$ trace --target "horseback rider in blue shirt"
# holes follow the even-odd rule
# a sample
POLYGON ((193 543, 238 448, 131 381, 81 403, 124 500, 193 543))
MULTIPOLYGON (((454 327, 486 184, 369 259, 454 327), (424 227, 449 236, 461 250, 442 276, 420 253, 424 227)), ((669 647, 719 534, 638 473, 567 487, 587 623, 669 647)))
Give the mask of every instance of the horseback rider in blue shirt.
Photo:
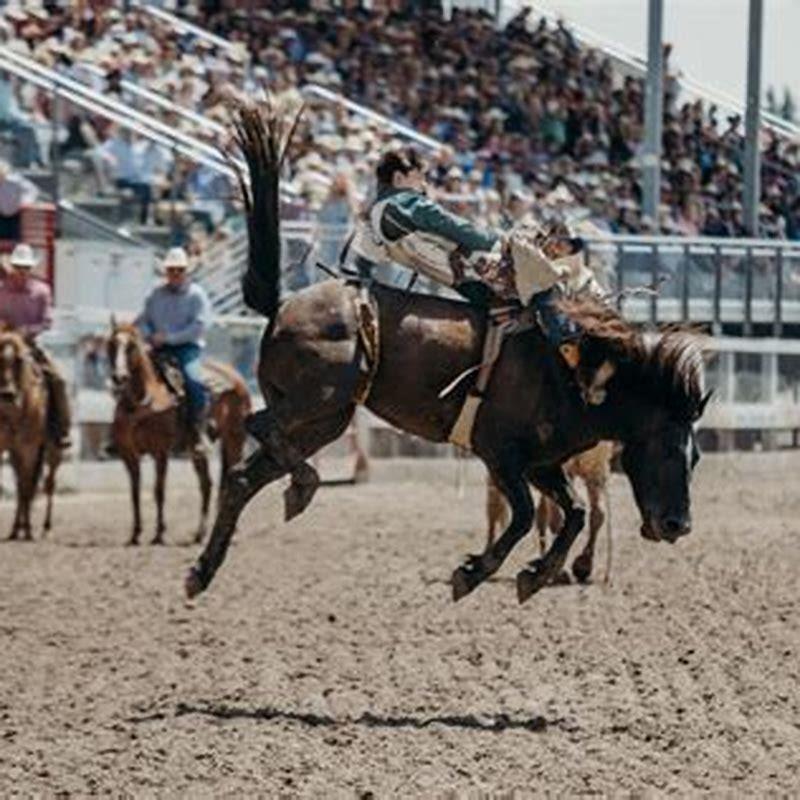
POLYGON ((211 318, 211 305, 205 290, 190 278, 190 266, 187 254, 182 247, 171 248, 162 264, 165 280, 162 285, 154 289, 146 299, 143 311, 136 319, 136 325, 152 347, 155 356, 171 360, 179 367, 184 379, 187 407, 187 418, 193 449, 205 448, 204 425, 209 398, 202 374, 202 354, 205 347, 204 337, 211 318))

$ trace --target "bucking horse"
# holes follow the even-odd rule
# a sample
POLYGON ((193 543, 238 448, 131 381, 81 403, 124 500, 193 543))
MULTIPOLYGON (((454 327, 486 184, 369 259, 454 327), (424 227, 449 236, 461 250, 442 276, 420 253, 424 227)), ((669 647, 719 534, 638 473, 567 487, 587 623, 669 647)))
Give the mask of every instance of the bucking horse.
MULTIPOLYGON (((320 479, 306 459, 344 432, 359 402, 395 427, 434 442, 447 442, 475 382, 474 366, 480 363, 489 320, 486 309, 475 304, 345 279, 328 279, 281 300, 279 286, 280 266, 279 174, 294 127, 270 107, 265 110, 241 103, 234 113, 235 140, 246 162, 248 175, 239 174, 249 236, 249 261, 242 280, 245 303, 269 320, 261 344, 257 378, 267 407, 248 418, 247 427, 260 446, 228 474, 210 540, 184 582, 190 598, 206 589, 223 561, 242 509, 262 488, 288 474, 292 478, 284 496, 287 520, 302 512, 312 500, 320 479)), ((512 509, 510 522, 500 537, 482 553, 470 556, 451 575, 453 599, 460 600, 496 572, 520 539, 532 528, 535 508, 528 481, 559 504, 565 521, 545 555, 526 566, 516 577, 520 603, 545 586, 562 569, 569 550, 584 525, 585 513, 560 464, 604 439, 623 443, 622 463, 642 518, 641 532, 648 540, 674 542, 691 531, 690 478, 699 457, 694 428, 709 397, 703 391, 703 344, 693 332, 679 329, 639 333, 611 307, 588 297, 577 297, 563 306, 581 328, 578 366, 570 368, 535 325, 505 339, 471 429, 470 450, 483 461, 512 509)))

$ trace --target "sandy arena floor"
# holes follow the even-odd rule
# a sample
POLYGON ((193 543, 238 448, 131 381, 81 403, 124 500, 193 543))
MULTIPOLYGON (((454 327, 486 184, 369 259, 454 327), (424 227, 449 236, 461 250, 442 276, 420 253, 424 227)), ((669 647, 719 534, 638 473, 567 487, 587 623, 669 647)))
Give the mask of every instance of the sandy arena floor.
MULTIPOLYGON (((460 502, 453 487, 453 466, 443 466, 433 480, 323 490, 307 514, 287 527, 280 522, 279 494, 271 488, 247 511, 235 546, 209 592, 189 607, 180 596, 183 572, 199 550, 185 544, 195 517, 195 494, 183 490, 170 496, 170 547, 127 549, 129 510, 126 494, 59 497, 56 529, 46 544, 0 544, 0 795, 244 796, 382 797, 599 793, 757 795, 796 792, 800 782, 800 492, 796 483, 800 458, 741 457, 703 460, 695 482, 695 533, 675 547, 641 540, 629 490, 621 477, 614 478, 615 568, 613 584, 551 588, 518 607, 512 577, 534 545, 526 541, 498 579, 455 606, 445 582, 464 554, 482 546, 483 495, 476 484, 460 502)), ((3 532, 10 513, 6 500, 0 511, 3 532)))

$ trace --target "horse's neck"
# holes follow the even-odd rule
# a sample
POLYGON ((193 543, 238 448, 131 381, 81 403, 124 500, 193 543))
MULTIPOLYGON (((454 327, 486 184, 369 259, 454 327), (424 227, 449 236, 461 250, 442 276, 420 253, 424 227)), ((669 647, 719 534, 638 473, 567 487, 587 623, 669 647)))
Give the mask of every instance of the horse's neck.
POLYGON ((158 375, 151 356, 141 348, 138 367, 131 371, 132 379, 133 397, 131 398, 135 403, 140 404, 146 401, 152 402, 157 400, 159 405, 168 403, 169 392, 162 379, 158 375))

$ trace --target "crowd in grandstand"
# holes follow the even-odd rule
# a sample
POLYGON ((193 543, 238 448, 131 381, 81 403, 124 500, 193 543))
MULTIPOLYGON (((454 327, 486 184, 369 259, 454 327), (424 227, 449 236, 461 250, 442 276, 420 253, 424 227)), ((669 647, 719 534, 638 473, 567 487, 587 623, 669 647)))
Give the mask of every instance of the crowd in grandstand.
MULTIPOLYGON (((318 84, 445 143, 430 159, 430 180, 458 211, 481 214, 490 225, 506 225, 533 208, 557 206, 610 232, 727 236, 744 235, 742 206, 743 144, 742 120, 699 102, 682 104, 666 48, 662 196, 658 221, 642 215, 640 207, 644 90, 641 78, 623 74, 606 56, 577 42, 567 27, 534 20, 524 11, 501 30, 484 13, 455 10, 448 20, 434 4, 415 2, 373 3, 369 11, 355 2, 334 9, 323 3, 269 2, 265 8, 238 10, 217 2, 179 3, 181 14, 232 43, 223 48, 163 23, 139 9, 124 10, 88 1, 63 10, 7 9, 0 35, 9 45, 74 78, 144 108, 208 143, 222 143, 226 98, 238 92, 254 93, 264 86, 285 101, 299 101, 303 84, 318 84), (131 84, 161 93, 219 126, 199 128, 193 121, 147 104, 128 88, 131 84)), ((83 158, 99 192, 126 190, 136 199, 140 221, 164 221, 178 209, 209 233, 232 211, 232 187, 223 175, 165 152, 95 116, 71 110, 58 146, 63 157, 83 158)), ((373 164, 395 134, 391 129, 318 99, 312 101, 296 143, 287 183, 289 216, 318 216, 322 225, 345 222, 367 193, 373 164)), ((764 131, 760 236, 800 239, 800 143, 764 131)), ((0 78, 0 129, 15 132, 18 166, 48 160, 50 104, 45 92, 23 89, 7 76, 0 78)))

